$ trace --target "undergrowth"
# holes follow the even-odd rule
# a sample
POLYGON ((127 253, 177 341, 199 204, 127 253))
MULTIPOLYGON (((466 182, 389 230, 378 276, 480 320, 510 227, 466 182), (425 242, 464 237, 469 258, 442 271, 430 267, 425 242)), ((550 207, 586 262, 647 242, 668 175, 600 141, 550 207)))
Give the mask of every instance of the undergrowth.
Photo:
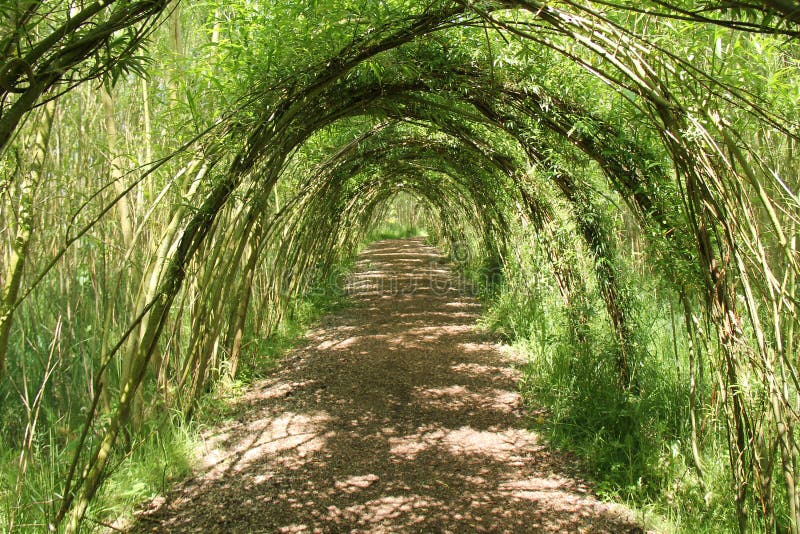
MULTIPOLYGON (((129 514, 135 505, 164 493, 172 482, 187 475, 191 469, 192 453, 197 443, 197 423, 185 421, 175 413, 169 413, 158 419, 150 419, 131 442, 129 452, 124 456, 118 457, 96 498, 91 504, 84 529, 118 527, 110 523, 129 514)), ((50 530, 48 519, 53 518, 58 510, 63 485, 76 441, 71 430, 67 436, 61 436, 55 431, 37 434, 37 443, 32 450, 26 475, 22 481, 19 493, 15 492, 20 458, 5 446, 0 453, 0 475, 2 483, 2 507, 0 511, 0 523, 5 531, 38 533, 50 530), (66 447, 61 446, 65 438, 69 440, 66 447)))
POLYGON ((396 222, 384 222, 369 230, 365 237, 364 242, 369 243, 385 239, 399 239, 415 237, 424 237, 428 235, 425 229, 412 225, 408 225, 396 222))
MULTIPOLYGON (((258 336, 250 330, 243 348, 241 363, 233 380, 224 376, 216 382, 213 389, 200 399, 194 417, 188 421, 178 410, 162 410, 162 416, 148 418, 138 431, 127 436, 129 446, 125 455, 116 457, 101 488, 90 504, 81 532, 106 531, 124 528, 137 506, 167 492, 173 482, 185 477, 191 472, 195 452, 200 443, 201 430, 231 416, 230 400, 238 396, 253 382, 268 375, 278 364, 282 355, 297 344, 312 323, 345 302, 346 297, 342 290, 343 277, 351 270, 352 261, 346 261, 337 267, 337 276, 322 276, 306 294, 293 301, 277 328, 269 336, 258 336)), ((34 534, 48 531, 60 504, 63 485, 80 433, 82 408, 71 420, 62 419, 57 426, 38 425, 24 477, 17 483, 19 468, 19 448, 10 446, 10 440, 19 440, 22 430, 0 429, 0 530, 34 534)), ((25 416, 0 412, 0 421, 10 421, 14 416, 24 428, 25 416)))
POLYGON ((619 387, 615 363, 620 348, 599 297, 582 302, 583 309, 567 309, 551 281, 536 278, 533 253, 525 265, 507 265, 502 280, 493 286, 484 283, 489 277, 479 274, 481 267, 474 268, 471 277, 483 286, 479 292, 487 307, 481 325, 497 334, 527 358, 520 387, 527 406, 536 416, 531 419, 532 428, 541 432, 553 446, 575 452, 594 483, 595 490, 602 498, 624 503, 637 510, 644 522, 659 530, 671 532, 732 532, 737 530, 734 502, 726 498, 731 488, 724 428, 715 413, 699 413, 702 424, 718 426, 701 445, 703 480, 698 475, 690 449, 688 359, 686 341, 674 332, 675 325, 668 298, 639 280, 635 281, 643 290, 636 302, 637 346, 631 362, 635 385, 627 389, 619 387), (576 317, 589 318, 581 322, 576 317))

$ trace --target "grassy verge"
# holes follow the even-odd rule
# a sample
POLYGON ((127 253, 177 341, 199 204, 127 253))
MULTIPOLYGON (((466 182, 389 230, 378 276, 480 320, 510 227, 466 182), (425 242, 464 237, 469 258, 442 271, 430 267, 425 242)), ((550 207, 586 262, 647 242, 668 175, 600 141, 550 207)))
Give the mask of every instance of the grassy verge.
MULTIPOLYGON (((160 418, 146 420, 136 434, 125 436, 129 444, 128 453, 115 459, 104 483, 91 503, 81 532, 112 531, 123 526, 131 520, 133 511, 143 503, 166 493, 175 481, 186 477, 191 472, 202 429, 220 422, 232 413, 230 402, 255 381, 268 375, 279 363, 282 355, 295 346, 314 322, 346 301, 339 284, 349 265, 339 267, 340 276, 326 278, 311 291, 292 305, 275 331, 268 337, 248 335, 235 381, 225 378, 217 381, 213 390, 202 398, 193 418, 187 421, 179 411, 163 410, 160 418)), ((80 429, 77 419, 73 422, 63 421, 59 426, 37 432, 22 482, 17 488, 19 469, 19 449, 0 442, 0 531, 31 534, 49 531, 46 518, 54 517, 60 503, 60 495, 80 429)))
MULTIPOLYGON (((531 419, 531 428, 541 433, 552 446, 574 452, 594 483, 595 490, 602 499, 624 503, 637 511, 648 526, 664 532, 736 532, 737 528, 733 503, 729 496, 731 487, 724 427, 719 413, 698 413, 706 437, 699 443, 703 478, 699 476, 692 457, 689 418, 688 350, 685 340, 676 335, 668 299, 651 290, 647 299, 640 299, 636 306, 637 344, 631 363, 637 387, 623 390, 617 383, 616 360, 620 346, 610 327, 602 302, 597 298, 585 300, 583 310, 567 309, 554 287, 514 269, 507 269, 499 285, 478 292, 488 309, 482 320, 484 327, 498 334, 526 358, 520 388, 528 407, 537 415, 531 419), (578 328, 576 316, 584 318, 578 328)), ((478 281, 487 277, 473 276, 478 281)))
POLYGON ((364 239, 364 243, 369 243, 385 239, 398 239, 414 237, 426 237, 428 234, 424 229, 413 226, 404 225, 399 223, 388 223, 384 222, 378 226, 369 230, 364 239))
MULTIPOLYGON (((192 452, 197 442, 197 422, 184 422, 177 414, 167 413, 158 420, 150 420, 135 437, 130 437, 130 450, 124 457, 118 457, 97 497, 91 504, 83 530, 89 532, 96 529, 105 530, 118 527, 116 519, 128 515, 136 505, 164 493, 173 481, 187 475, 191 471, 192 452)), ((51 431, 37 436, 38 443, 31 451, 27 471, 19 491, 15 491, 19 469, 19 453, 5 447, 0 455, 0 523, 5 531, 20 533, 42 533, 51 529, 46 519, 55 515, 60 504, 60 496, 73 450, 69 444, 74 443, 73 436, 63 436, 51 431), (65 447, 64 439, 70 440, 65 447)))

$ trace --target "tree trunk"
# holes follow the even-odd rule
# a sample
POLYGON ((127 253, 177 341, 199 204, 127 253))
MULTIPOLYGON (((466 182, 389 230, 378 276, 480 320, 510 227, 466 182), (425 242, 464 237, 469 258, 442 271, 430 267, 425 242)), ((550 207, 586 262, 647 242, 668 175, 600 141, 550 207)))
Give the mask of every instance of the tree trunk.
POLYGON ((31 171, 20 179, 17 185, 18 206, 16 216, 16 229, 10 249, 10 255, 3 278, 2 294, 0 299, 0 381, 4 380, 8 347, 14 313, 28 255, 30 242, 33 234, 35 221, 34 205, 37 189, 44 175, 48 144, 52 127, 55 108, 55 103, 51 101, 44 107, 34 134, 31 167, 31 171))

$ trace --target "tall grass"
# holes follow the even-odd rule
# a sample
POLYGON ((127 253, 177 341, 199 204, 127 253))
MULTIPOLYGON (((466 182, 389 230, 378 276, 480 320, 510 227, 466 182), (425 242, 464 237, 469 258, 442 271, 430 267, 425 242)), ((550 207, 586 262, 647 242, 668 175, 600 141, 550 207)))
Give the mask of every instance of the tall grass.
POLYGON ((385 239, 399 239, 415 237, 425 237, 428 235, 425 229, 423 228, 398 222, 381 222, 370 229, 367 233, 364 239, 365 244, 385 239))
POLYGON ((554 446, 575 452, 594 482, 596 492, 603 498, 627 503, 647 516, 647 521, 667 531, 690 532, 732 532, 737 530, 734 502, 724 496, 730 495, 730 480, 724 428, 716 415, 708 410, 700 415, 706 430, 701 450, 704 474, 702 482, 690 455, 688 349, 680 317, 673 317, 668 295, 639 278, 632 282, 639 289, 636 304, 636 351, 631 362, 636 388, 620 389, 615 361, 620 348, 602 304, 590 283, 582 310, 567 309, 550 279, 539 274, 547 259, 533 247, 506 265, 501 285, 482 293, 488 307, 482 325, 500 335, 527 358, 520 387, 531 413, 536 414, 531 421, 532 428, 543 433, 554 446), (576 327, 575 314, 589 318, 588 323, 576 327))
MULTIPOLYGON (((128 517, 134 506, 165 492, 175 479, 185 476, 191 469, 192 452, 197 443, 197 427, 195 422, 186 422, 176 414, 168 414, 159 421, 151 420, 138 436, 132 438, 132 445, 129 454, 116 458, 115 464, 97 497, 91 504, 84 529, 91 530, 92 526, 105 528, 108 523, 128 517)), ((5 445, 0 453, 0 475, 2 483, 2 494, 0 498, 0 524, 3 530, 31 534, 45 532, 50 528, 49 523, 56 513, 60 504, 60 497, 72 452, 77 443, 74 430, 63 428, 49 428, 36 435, 37 441, 31 451, 30 466, 17 489, 18 463, 18 452, 5 445)))
MULTIPOLYGON (((235 380, 222 371, 213 389, 201 398, 194 417, 189 420, 179 411, 165 410, 160 418, 148 418, 141 429, 126 436, 129 446, 115 457, 105 481, 90 505, 81 532, 106 531, 124 527, 137 506, 166 492, 174 481, 182 478, 191 472, 195 450, 200 442, 200 430, 230 415, 229 400, 238 395, 252 382, 269 374, 283 355, 301 339, 311 324, 346 300, 342 285, 344 277, 352 267, 352 259, 338 265, 335 274, 321 274, 312 288, 292 302, 275 330, 267 336, 258 335, 252 326, 247 330, 240 364, 235 380)), ((45 384, 44 393, 49 401, 44 403, 28 454, 27 469, 21 474, 19 457, 25 429, 30 420, 13 396, 25 394, 15 385, 22 381, 7 381, 0 393, 0 531, 36 534, 48 531, 61 503, 61 495, 73 453, 78 446, 86 406, 59 406, 55 400, 79 398, 91 387, 86 380, 87 374, 80 372, 80 361, 66 359, 58 365, 69 366, 71 381, 45 384)), ((48 347, 46 340, 38 349, 29 343, 26 350, 14 355, 20 366, 11 369, 19 375, 25 367, 31 376, 42 376, 41 369, 34 373, 33 368, 40 363, 48 347)))

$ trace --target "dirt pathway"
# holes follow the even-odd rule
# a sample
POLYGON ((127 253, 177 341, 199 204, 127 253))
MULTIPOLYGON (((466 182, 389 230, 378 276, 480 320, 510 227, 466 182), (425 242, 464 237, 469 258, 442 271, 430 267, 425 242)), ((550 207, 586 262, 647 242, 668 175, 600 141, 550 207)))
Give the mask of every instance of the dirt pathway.
POLYGON ((527 431, 511 358, 474 327, 480 305, 459 288, 441 255, 418 239, 377 242, 362 254, 350 287, 353 304, 326 319, 301 347, 288 355, 272 378, 255 385, 240 401, 239 419, 208 433, 201 471, 195 477, 176 488, 166 500, 154 502, 140 514, 134 532, 642 532, 623 509, 599 502, 571 468, 570 458, 542 447, 535 433, 527 431))

